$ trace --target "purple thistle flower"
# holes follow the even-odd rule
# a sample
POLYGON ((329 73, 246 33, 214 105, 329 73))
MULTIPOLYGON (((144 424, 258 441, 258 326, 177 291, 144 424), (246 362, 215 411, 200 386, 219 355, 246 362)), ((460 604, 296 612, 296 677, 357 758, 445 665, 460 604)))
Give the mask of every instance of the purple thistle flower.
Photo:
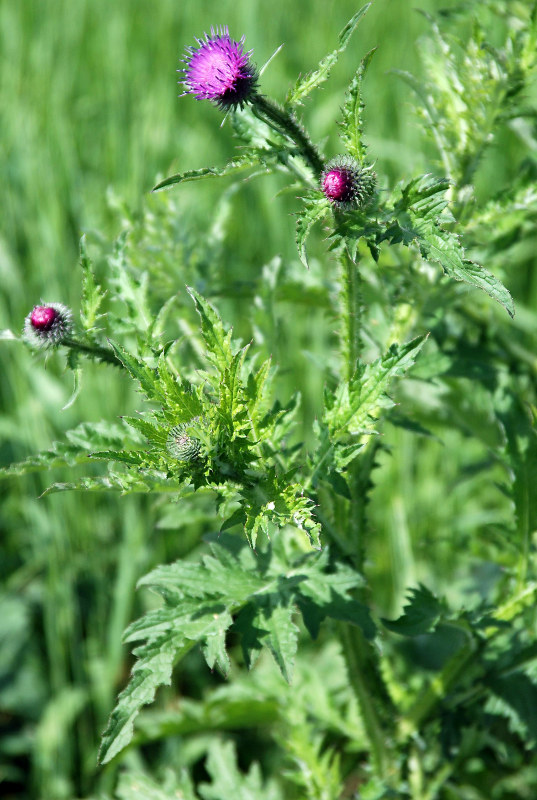
POLYGON ((42 349, 54 347, 60 344, 72 331, 72 313, 67 307, 59 303, 52 303, 44 305, 35 306, 25 319, 23 337, 31 346, 42 349))
POLYGON ((256 91, 257 81, 257 70, 249 59, 253 51, 244 52, 244 37, 239 41, 231 40, 227 26, 211 30, 210 37, 205 33, 205 40, 196 39, 199 47, 188 47, 184 62, 187 66, 183 69, 185 92, 181 95, 192 94, 199 100, 206 99, 213 102, 224 111, 240 106, 252 98, 256 91))
POLYGON ((330 161, 321 175, 321 188, 324 194, 335 206, 341 208, 364 207, 371 198, 376 186, 376 176, 370 167, 363 168, 352 158, 337 158, 330 161))

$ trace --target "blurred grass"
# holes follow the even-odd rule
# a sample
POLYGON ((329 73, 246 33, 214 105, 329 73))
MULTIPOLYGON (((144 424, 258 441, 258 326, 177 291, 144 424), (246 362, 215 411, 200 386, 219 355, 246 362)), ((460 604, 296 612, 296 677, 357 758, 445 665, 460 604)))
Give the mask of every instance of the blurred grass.
MULTIPOLYGON (((79 294, 77 255, 80 233, 87 232, 94 241, 108 240, 119 231, 120 215, 107 197, 109 187, 137 213, 158 176, 224 161, 234 152, 229 124, 221 128, 218 110, 187 97, 178 101, 177 70, 184 47, 213 25, 228 24, 233 37, 244 35, 260 67, 282 42, 286 45, 263 76, 262 90, 280 100, 299 72, 307 71, 335 46, 337 34, 358 6, 348 0, 274 0, 270 5, 250 0, 193 1, 159 0, 0 0, 0 170, 3 200, 0 218, 0 328, 20 329, 26 312, 41 299, 77 306, 79 294)), ((173 528, 154 531, 156 511, 143 500, 67 495, 36 499, 50 480, 45 475, 3 486, 0 522, 5 532, 0 572, 4 587, 3 602, 12 611, 4 617, 8 673, 23 665, 0 712, 5 735, 1 753, 8 798, 27 792, 49 800, 106 789, 111 773, 95 778, 96 742, 126 668, 119 635, 133 613, 133 587, 140 574, 157 561, 178 557, 181 545, 173 528)), ((389 69, 418 70, 416 40, 426 29, 426 21, 399 0, 376 0, 326 86, 303 109, 315 138, 328 137, 326 152, 333 156, 339 149, 335 124, 346 86, 361 57, 376 44, 379 48, 366 79, 367 140, 378 170, 390 183, 432 167, 410 104, 412 97, 389 69)), ((42 362, 14 343, 2 344, 0 460, 6 464, 47 446, 80 420, 110 419, 137 408, 137 399, 110 367, 86 368, 81 395, 73 407, 61 412, 73 389, 57 358, 42 362)), ((398 453, 380 468, 393 474, 391 502, 381 496, 373 512, 376 528, 386 527, 390 550, 382 537, 374 554, 379 575, 390 574, 397 583, 380 599, 386 610, 394 611, 408 582, 423 578, 410 540, 428 542, 434 525, 446 536, 450 520, 442 515, 440 498, 460 467, 456 447, 429 446, 424 450, 403 431, 391 437, 398 453), (416 464, 411 486, 421 488, 412 500, 408 464, 416 464)), ((226 249, 220 268, 224 279, 256 279, 263 265, 277 254, 294 261, 294 197, 274 198, 281 185, 277 178, 266 178, 234 195, 226 249)), ((182 187, 184 207, 195 206, 198 221, 209 212, 220 189, 196 184, 182 187)), ((285 334, 300 354, 305 346, 315 350, 307 321, 285 320, 285 334)), ((493 150, 486 159, 487 174, 506 174, 517 140, 508 140, 505 151, 493 150)), ((305 388, 307 402, 314 409, 323 381, 316 373, 305 388)), ((297 372, 290 360, 282 381, 294 390, 297 372)), ((420 0, 419 7, 433 10, 450 3, 420 0)))

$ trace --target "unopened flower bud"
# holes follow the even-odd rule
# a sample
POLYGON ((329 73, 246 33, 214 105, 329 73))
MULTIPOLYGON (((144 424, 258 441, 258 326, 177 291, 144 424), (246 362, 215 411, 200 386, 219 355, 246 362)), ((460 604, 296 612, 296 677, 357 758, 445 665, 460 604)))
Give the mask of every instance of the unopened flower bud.
POLYGON ((371 199, 376 187, 376 176, 370 167, 361 167, 357 162, 350 158, 336 158, 329 162, 321 176, 321 188, 326 197, 337 207, 342 209, 354 207, 361 208, 365 207, 371 199))
POLYGON ((201 450, 201 441, 196 437, 189 435, 188 430, 193 424, 199 422, 199 417, 195 417, 190 422, 182 423, 171 428, 167 439, 166 446, 169 453, 178 460, 189 462, 197 459, 201 450))
POLYGON ((182 71, 184 75, 185 94, 192 94, 199 100, 208 99, 225 111, 242 105, 255 95, 257 83, 257 70, 250 60, 252 51, 244 52, 244 37, 239 41, 231 40, 227 26, 216 29, 212 28, 210 36, 205 33, 205 40, 196 39, 198 47, 188 47, 184 62, 187 66, 182 71))
POLYGON ((59 303, 50 303, 34 307, 25 320, 23 336, 32 347, 43 349, 56 347, 72 333, 72 314, 69 308, 59 303))

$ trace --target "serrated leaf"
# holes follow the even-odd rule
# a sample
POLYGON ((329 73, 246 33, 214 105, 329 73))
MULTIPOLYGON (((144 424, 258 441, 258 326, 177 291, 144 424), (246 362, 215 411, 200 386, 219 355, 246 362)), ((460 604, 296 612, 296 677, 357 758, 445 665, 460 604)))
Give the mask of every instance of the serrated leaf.
POLYGON ((389 238, 394 242, 400 241, 407 245, 416 240, 423 258, 439 263, 446 275, 458 281, 462 281, 485 291, 505 308, 510 316, 514 316, 514 305, 510 294, 498 278, 480 265, 466 259, 464 250, 456 234, 445 229, 442 225, 452 222, 452 218, 447 209, 448 202, 445 193, 449 185, 449 180, 428 175, 424 175, 409 182, 402 190, 402 199, 394 208, 399 230, 390 228, 383 238, 389 238))
POLYGON ((318 69, 298 79, 294 87, 288 93, 286 100, 286 105, 294 105, 298 104, 316 88, 326 81, 330 73, 332 68, 336 63, 340 55, 344 52, 353 33, 362 18, 368 10, 371 4, 370 2, 364 6, 352 17, 339 34, 339 47, 320 61, 318 69))
POLYGON ((342 132, 342 140, 349 154, 363 164, 366 156, 366 148, 363 142, 363 122, 362 115, 364 108, 364 104, 362 96, 362 83, 373 56, 377 48, 375 47, 366 54, 354 76, 348 89, 343 108, 342 132))
POLYGON ((82 271, 82 288, 80 318, 82 326, 85 330, 89 330, 95 327, 96 320, 98 319, 98 311, 106 294, 96 282, 91 261, 87 253, 86 242, 86 237, 82 236, 80 242, 80 264, 82 271))
POLYGON ((300 259, 305 267, 309 269, 306 252, 305 244, 313 225, 317 222, 322 220, 328 213, 330 209, 330 202, 319 192, 312 193, 304 199, 304 208, 296 213, 296 242, 300 259))
POLYGON ((150 442, 162 448, 166 446, 168 435, 168 431, 152 423, 141 417, 133 417, 126 416, 122 417, 123 421, 133 428, 138 431, 150 442))
POLYGON ((159 382, 157 370, 149 366, 142 360, 130 353, 120 345, 110 341, 110 343, 118 358, 134 379, 138 381, 142 390, 150 400, 157 400, 164 405, 166 401, 159 382))
POLYGON ((200 794, 203 800, 261 800, 283 800, 279 791, 272 781, 265 783, 262 777, 261 771, 257 763, 252 764, 245 775, 238 769, 235 748, 232 742, 223 742, 216 740, 211 743, 206 764, 206 768, 211 778, 212 783, 201 783, 198 788, 200 794))
POLYGON ((117 800, 168 800, 172 797, 176 800, 198 800, 189 777, 185 770, 178 779, 169 769, 165 774, 164 781, 160 780, 158 783, 151 777, 137 770, 130 770, 120 773, 116 794, 117 800))
POLYGON ((424 586, 420 584, 419 588, 411 589, 408 594, 409 602, 405 607, 402 614, 398 619, 393 621, 382 619, 383 625, 389 630, 400 635, 411 637, 428 633, 434 629, 442 614, 442 606, 438 599, 424 586))
POLYGON ((91 459, 90 451, 96 448, 111 446, 120 448, 124 445, 125 431, 120 426, 104 423, 85 423, 66 433, 67 442, 55 442, 50 449, 34 455, 23 461, 0 469, 0 478, 12 476, 17 476, 42 470, 47 470, 57 467, 88 463, 91 459))
POLYGON ((253 154, 247 153, 243 156, 235 159, 222 168, 216 167, 208 167, 184 172, 173 175, 165 179, 156 185, 152 191, 155 192, 175 184, 189 182, 208 178, 223 177, 229 175, 238 173, 260 164, 257 152, 253 154))
MULTIPOLYGON (((514 718, 515 725, 522 728, 521 732, 524 738, 530 738, 534 743, 537 738, 537 686, 524 672, 515 672, 505 676, 495 676, 487 678, 485 682, 494 695, 502 700, 508 707, 514 718)), ((488 702, 487 707, 488 713, 501 713, 501 709, 488 702)))
POLYGON ((356 374, 351 381, 341 383, 332 395, 327 395, 323 419, 327 426, 332 439, 336 439, 344 434, 360 434, 368 431, 371 420, 375 418, 381 408, 392 405, 386 393, 389 384, 394 377, 402 374, 410 368, 427 339, 427 334, 416 338, 404 346, 393 345, 386 354, 356 374))
POLYGON ((290 683, 292 679, 294 663, 297 647, 298 629, 293 620, 293 609, 289 605, 271 604, 270 609, 262 607, 258 619, 266 633, 263 639, 268 646, 285 679, 290 683))
POLYGON ((103 734, 99 756, 100 763, 106 764, 129 743, 132 737, 134 720, 142 706, 153 701, 158 687, 170 684, 174 661, 191 647, 192 643, 187 644, 179 634, 174 637, 164 636, 153 640, 147 645, 136 650, 138 660, 134 665, 130 681, 118 698, 117 704, 108 721, 106 729, 103 734))
POLYGON ((212 305, 191 287, 187 287, 189 293, 194 301, 196 309, 200 317, 202 334, 210 355, 218 368, 222 372, 227 369, 233 358, 233 353, 231 347, 231 331, 226 332, 222 320, 212 305))
POLYGON ((148 292, 149 275, 147 271, 140 272, 133 269, 127 259, 127 247, 128 231, 124 231, 115 242, 112 254, 108 258, 110 276, 109 283, 113 291, 112 299, 118 310, 113 316, 114 328, 118 330, 135 330, 138 336, 142 334, 148 335, 154 320, 154 315, 149 305, 148 292))

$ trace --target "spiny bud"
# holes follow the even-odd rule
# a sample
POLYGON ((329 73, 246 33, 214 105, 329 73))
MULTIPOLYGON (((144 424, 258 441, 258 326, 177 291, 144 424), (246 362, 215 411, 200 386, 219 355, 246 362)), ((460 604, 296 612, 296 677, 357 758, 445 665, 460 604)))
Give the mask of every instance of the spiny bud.
POLYGON ((370 166, 362 167, 351 157, 343 158, 339 157, 329 161, 321 176, 321 188, 325 196, 338 208, 345 209, 353 207, 362 208, 366 206, 373 196, 376 186, 376 176, 370 166))
POLYGON ((196 437, 189 435, 188 429, 200 421, 200 417, 195 417, 188 422, 174 426, 169 432, 166 445, 168 451, 176 460, 189 462, 197 459, 201 450, 201 441, 196 437))
POLYGON ((249 60, 253 51, 244 52, 244 36, 238 41, 231 40, 227 27, 221 27, 216 29, 212 28, 210 36, 205 33, 205 40, 196 39, 199 47, 189 47, 183 60, 187 67, 182 70, 184 77, 185 94, 192 94, 199 100, 206 99, 212 101, 224 111, 244 105, 255 93, 257 85, 257 70, 249 60))
POLYGON ((52 348, 61 344, 71 333, 73 329, 72 322, 72 314, 69 308, 60 303, 49 303, 34 307, 25 320, 23 335, 24 339, 33 347, 43 349, 52 348))

